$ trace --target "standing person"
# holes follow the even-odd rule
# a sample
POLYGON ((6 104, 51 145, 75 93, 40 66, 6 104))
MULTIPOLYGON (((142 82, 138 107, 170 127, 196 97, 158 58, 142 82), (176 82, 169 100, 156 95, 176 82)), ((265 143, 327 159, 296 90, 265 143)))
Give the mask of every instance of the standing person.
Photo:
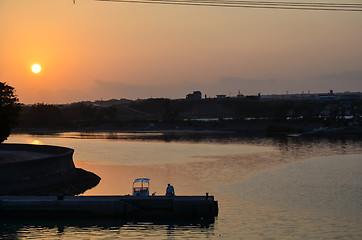
POLYGON ((174 196, 175 194, 174 187, 171 185, 169 183, 166 189, 166 196, 174 196))

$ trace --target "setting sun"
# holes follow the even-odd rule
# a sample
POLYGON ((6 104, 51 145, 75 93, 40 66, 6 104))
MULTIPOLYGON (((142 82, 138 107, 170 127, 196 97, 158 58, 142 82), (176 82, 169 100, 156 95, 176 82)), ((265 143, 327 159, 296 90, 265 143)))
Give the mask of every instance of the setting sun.
POLYGON ((35 73, 39 73, 41 70, 41 66, 39 64, 36 64, 32 65, 32 71, 35 73))

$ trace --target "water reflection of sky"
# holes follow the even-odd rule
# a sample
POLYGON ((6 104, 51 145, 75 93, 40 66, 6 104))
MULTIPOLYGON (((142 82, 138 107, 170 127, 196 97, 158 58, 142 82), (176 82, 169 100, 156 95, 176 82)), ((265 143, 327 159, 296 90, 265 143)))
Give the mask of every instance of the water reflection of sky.
POLYGON ((201 221, 195 222, 158 222, 154 223, 144 222, 135 223, 116 220, 102 219, 88 219, 87 221, 74 219, 70 220, 60 219, 62 220, 48 220, 44 221, 38 220, 31 220, 16 221, 12 220, 8 221, 0 221, 0 239, 145 239, 160 239, 160 236, 182 239, 204 239, 215 236, 214 229, 214 224, 210 223, 205 223, 201 221))
POLYGON ((257 174, 251 177, 239 185, 229 186, 229 194, 238 194, 242 193, 242 198, 255 202, 264 202, 274 206, 283 207, 288 207, 294 209, 301 209, 304 211, 328 211, 340 215, 358 215, 362 220, 362 162, 361 155, 340 155, 335 156, 312 158, 306 161, 298 162, 273 170, 257 174), (236 187, 239 191, 233 191, 236 187))
MULTIPOLYGON (((39 143, 64 146, 75 149, 74 159, 79 160, 84 160, 102 162, 125 164, 131 165, 140 164, 177 163, 192 161, 202 161, 206 159, 205 157, 212 156, 228 155, 270 151, 274 151, 274 147, 258 146, 247 144, 238 144, 234 143, 228 144, 221 144, 210 142, 204 142, 198 143, 186 141, 176 142, 169 142, 166 147, 164 141, 143 141, 139 140, 135 141, 122 139, 115 141, 106 141, 109 139, 99 138, 97 133, 95 138, 89 138, 94 134, 89 134, 84 138, 74 133, 67 133, 66 136, 78 136, 76 137, 59 137, 59 135, 30 136, 28 135, 12 135, 7 142, 28 143, 39 143)), ((102 134, 100 136, 108 136, 102 134)), ((126 135, 129 136, 128 132, 126 135)), ((139 134, 134 134, 138 136, 139 134)))

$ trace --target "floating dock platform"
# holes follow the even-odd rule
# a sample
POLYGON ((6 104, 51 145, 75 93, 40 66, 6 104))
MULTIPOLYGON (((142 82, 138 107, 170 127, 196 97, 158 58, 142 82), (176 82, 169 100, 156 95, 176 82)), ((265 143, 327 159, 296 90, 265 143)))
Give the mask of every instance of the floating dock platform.
POLYGON ((61 195, 57 196, 0 196, 0 218, 23 218, 25 217, 34 218, 113 218, 123 220, 158 220, 171 219, 175 220, 196 219, 214 220, 218 213, 218 205, 213 196, 204 195, 206 196, 175 196, 171 197, 161 196, 132 196, 128 195, 122 196, 65 196, 61 195))

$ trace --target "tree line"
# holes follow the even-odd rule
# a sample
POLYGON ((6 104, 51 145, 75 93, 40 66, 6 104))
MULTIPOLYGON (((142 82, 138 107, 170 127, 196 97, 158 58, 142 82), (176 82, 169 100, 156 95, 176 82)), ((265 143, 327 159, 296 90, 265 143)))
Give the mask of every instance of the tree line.
POLYGON ((177 126, 196 127, 217 127, 254 121, 258 124, 273 121, 285 122, 293 120, 294 122, 305 123, 318 121, 325 126, 342 126, 348 124, 361 124, 362 108, 362 99, 357 99, 321 101, 312 99, 298 100, 280 100, 253 98, 246 98, 240 99, 234 98, 191 100, 173 100, 164 98, 148 99, 133 101, 129 100, 125 101, 110 100, 107 104, 102 104, 102 101, 90 102, 82 102, 60 105, 39 103, 31 105, 20 104, 15 92, 14 88, 5 83, 0 82, 0 143, 7 139, 12 129, 16 126, 24 131, 35 129, 77 130, 108 129, 134 129, 143 130, 155 125, 173 128, 177 126), (203 119, 219 119, 218 123, 202 123, 203 119))
POLYGON ((318 120, 329 122, 337 121, 341 122, 346 121, 359 121, 362 114, 362 107, 361 100, 356 100, 348 102, 333 101, 325 102, 313 100, 283 100, 227 99, 209 99, 198 101, 177 100, 163 99, 145 99, 123 104, 118 104, 106 107, 84 102, 65 105, 54 105, 41 103, 28 106, 22 106, 19 119, 18 127, 25 128, 71 128, 102 127, 124 127, 132 125, 152 123, 167 124, 172 124, 211 118, 223 120, 227 119, 235 121, 256 120, 289 120, 312 121, 318 120))

